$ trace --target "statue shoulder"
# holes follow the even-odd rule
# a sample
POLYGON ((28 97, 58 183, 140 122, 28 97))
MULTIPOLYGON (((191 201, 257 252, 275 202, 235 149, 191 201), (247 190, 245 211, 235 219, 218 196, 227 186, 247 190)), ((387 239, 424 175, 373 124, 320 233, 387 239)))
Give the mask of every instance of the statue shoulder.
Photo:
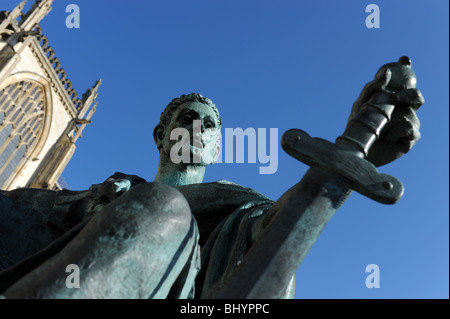
POLYGON ((186 197, 191 206, 196 206, 200 203, 203 203, 209 206, 213 206, 217 207, 222 205, 238 207, 247 203, 252 202, 257 203, 255 202, 273 203, 273 201, 267 197, 252 189, 227 180, 220 180, 215 182, 203 183, 180 186, 176 188, 186 197))
POLYGON ((219 180, 217 181, 209 184, 212 184, 219 188, 229 189, 238 192, 245 193, 252 197, 256 197, 262 200, 272 201, 271 199, 251 188, 243 186, 239 184, 226 180, 219 180))

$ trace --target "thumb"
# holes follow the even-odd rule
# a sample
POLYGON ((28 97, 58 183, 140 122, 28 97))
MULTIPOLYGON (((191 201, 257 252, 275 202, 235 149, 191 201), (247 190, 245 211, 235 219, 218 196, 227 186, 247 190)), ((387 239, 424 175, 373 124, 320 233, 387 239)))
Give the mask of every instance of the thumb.
POLYGON ((388 68, 386 67, 382 67, 376 74, 374 80, 368 83, 364 88, 361 95, 362 101, 360 102, 364 103, 368 101, 373 94, 380 91, 386 91, 386 88, 390 81, 392 76, 392 71, 388 68))
POLYGON ((357 99, 354 103, 349 117, 349 121, 354 118, 361 108, 363 104, 369 101, 372 96, 381 91, 386 91, 386 88, 390 81, 392 76, 391 70, 387 67, 382 67, 376 74, 374 80, 366 84, 357 99))
POLYGON ((385 90, 390 81, 392 76, 392 72, 388 67, 384 67, 379 70, 376 75, 375 78, 374 83, 375 81, 375 85, 378 89, 385 90))

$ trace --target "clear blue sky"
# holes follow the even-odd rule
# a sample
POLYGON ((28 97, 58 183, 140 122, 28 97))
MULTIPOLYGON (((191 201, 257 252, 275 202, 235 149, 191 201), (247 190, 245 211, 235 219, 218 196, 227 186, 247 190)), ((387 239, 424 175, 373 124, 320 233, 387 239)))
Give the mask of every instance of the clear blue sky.
MULTIPOLYGON (((77 144, 77 151, 62 175, 72 190, 85 189, 118 171, 138 175, 150 181, 156 175, 158 156, 151 134, 162 110, 173 98, 185 93, 198 92, 212 99, 220 109, 224 128, 278 128, 278 139, 289 128, 300 128, 312 135, 333 141, 342 133, 353 102, 381 65, 407 54, 411 59, 426 103, 418 112, 421 123, 422 140, 406 157, 379 169, 400 179, 405 187, 404 197, 396 205, 386 206, 354 193, 331 220, 297 272, 296 298, 449 298, 449 90, 448 1, 388 0, 364 1, 277 1, 259 0, 246 1, 188 0, 164 1, 56 0, 51 14, 40 24, 78 92, 82 93, 99 78, 104 79, 98 97, 99 108, 77 144), (66 6, 71 3, 79 5, 81 12, 80 29, 65 28, 66 6), (380 269, 380 289, 368 289, 365 285, 367 264, 377 264, 380 269), (366 28, 366 5, 376 3, 380 9, 380 29, 366 28)), ((288 156, 279 146, 277 173, 270 175, 259 175, 259 164, 216 164, 208 169, 205 181, 227 179, 254 189, 275 200, 301 179, 308 167, 288 156)), ((20 0, 1 0, 1 9, 11 10, 20 0)))

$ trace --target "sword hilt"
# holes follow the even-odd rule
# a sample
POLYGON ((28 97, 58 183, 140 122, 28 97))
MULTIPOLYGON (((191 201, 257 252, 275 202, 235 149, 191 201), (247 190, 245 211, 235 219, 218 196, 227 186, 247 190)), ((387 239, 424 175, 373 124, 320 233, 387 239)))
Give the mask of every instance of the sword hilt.
POLYGON ((388 84, 382 91, 375 94, 368 102, 364 103, 358 113, 348 124, 344 134, 337 139, 335 144, 319 138, 312 138, 306 133, 300 130, 289 130, 282 137, 282 147, 287 153, 308 165, 325 168, 342 176, 348 181, 351 188, 366 196, 382 203, 389 204, 397 202, 403 194, 403 184, 391 175, 380 174, 373 164, 365 160, 372 145, 379 137, 383 129, 390 120, 395 107, 391 101, 392 92, 416 87, 416 77, 411 68, 411 60, 407 57, 401 57, 398 62, 386 64, 378 72, 386 72, 387 67, 391 72, 391 78, 388 84))
POLYGON ((370 149, 374 143, 379 137, 383 129, 390 120, 395 107, 395 106, 389 103, 389 98, 386 93, 381 92, 374 96, 371 101, 375 100, 379 103, 368 102, 363 105, 361 110, 357 114, 349 123, 344 133, 336 139, 336 144, 348 150, 353 150, 355 154, 363 158, 366 158, 370 149))
POLYGON ((366 158, 370 149, 373 144, 380 136, 382 130, 390 120, 395 107, 396 106, 391 104, 391 93, 405 89, 416 88, 416 77, 411 67, 411 60, 407 57, 403 55, 397 62, 387 64, 381 67, 377 73, 386 72, 387 67, 391 72, 391 77, 387 86, 384 91, 376 93, 370 100, 362 105, 361 109, 349 123, 343 135, 337 138, 336 144, 344 148, 352 150, 361 157, 366 158))

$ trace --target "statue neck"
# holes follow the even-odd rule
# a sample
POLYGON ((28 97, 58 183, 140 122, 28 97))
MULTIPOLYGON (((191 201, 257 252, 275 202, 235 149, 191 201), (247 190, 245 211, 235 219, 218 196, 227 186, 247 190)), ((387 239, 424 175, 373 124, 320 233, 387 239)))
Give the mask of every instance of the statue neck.
POLYGON ((162 183, 173 187, 178 186, 200 183, 202 183, 204 178, 205 172, 205 166, 195 166, 189 165, 175 164, 170 160, 165 159, 161 153, 160 157, 158 170, 154 181, 162 183))

